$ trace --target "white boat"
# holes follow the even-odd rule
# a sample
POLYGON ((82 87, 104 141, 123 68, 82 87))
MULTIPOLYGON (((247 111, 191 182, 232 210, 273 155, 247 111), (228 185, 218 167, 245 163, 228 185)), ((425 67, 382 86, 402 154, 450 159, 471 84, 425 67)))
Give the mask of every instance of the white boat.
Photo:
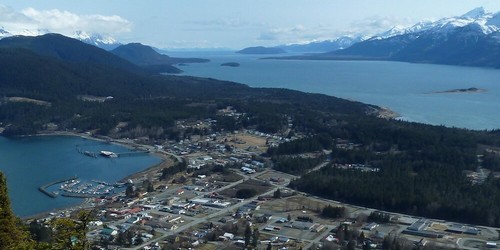
POLYGON ((115 153, 110 151, 106 151, 102 150, 104 151, 100 151, 100 154, 106 157, 113 158, 117 157, 119 156, 115 153))

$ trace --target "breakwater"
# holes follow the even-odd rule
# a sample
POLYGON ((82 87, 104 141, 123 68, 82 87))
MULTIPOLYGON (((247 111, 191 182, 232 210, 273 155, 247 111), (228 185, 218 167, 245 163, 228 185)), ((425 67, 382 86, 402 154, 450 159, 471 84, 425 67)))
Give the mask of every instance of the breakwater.
POLYGON ((56 198, 58 194, 54 192, 48 191, 47 188, 54 185, 65 182, 75 180, 77 179, 76 175, 75 177, 72 177, 63 179, 59 179, 55 181, 49 183, 39 187, 39 191, 43 193, 52 198, 56 198))

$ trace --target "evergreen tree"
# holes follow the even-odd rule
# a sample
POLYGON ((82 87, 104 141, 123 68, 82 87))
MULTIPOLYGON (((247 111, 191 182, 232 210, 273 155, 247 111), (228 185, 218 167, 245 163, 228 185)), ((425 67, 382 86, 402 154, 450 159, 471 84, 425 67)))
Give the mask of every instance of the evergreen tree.
POLYGON ((267 246, 266 250, 272 250, 272 246, 270 241, 267 246))
POLYGON ((257 227, 253 232, 252 239, 252 245, 253 247, 257 247, 259 241, 260 233, 257 227))
POLYGON ((281 191, 279 187, 274 193, 273 196, 273 198, 280 199, 281 197, 281 191))
POLYGON ((10 250, 13 249, 35 249, 34 242, 29 239, 27 232, 21 229, 19 220, 15 217, 11 209, 8 194, 6 178, 2 172, 0 172, 0 249, 10 250))
POLYGON ((251 238, 252 234, 252 232, 251 228, 249 224, 248 223, 245 229, 245 235, 244 233, 245 239, 245 246, 248 246, 250 243, 251 238))

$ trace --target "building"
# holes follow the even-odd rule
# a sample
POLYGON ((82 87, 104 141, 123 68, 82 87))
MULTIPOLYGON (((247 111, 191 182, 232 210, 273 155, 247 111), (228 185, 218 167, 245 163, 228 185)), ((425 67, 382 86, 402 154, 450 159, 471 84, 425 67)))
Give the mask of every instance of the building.
POLYGON ((293 228, 301 230, 311 230, 314 226, 314 224, 310 222, 309 222, 296 221, 292 223, 291 226, 293 228))
POLYGON ((377 226, 378 228, 378 224, 373 222, 371 223, 370 223, 366 225, 361 229, 366 230, 370 231, 376 228, 377 226))

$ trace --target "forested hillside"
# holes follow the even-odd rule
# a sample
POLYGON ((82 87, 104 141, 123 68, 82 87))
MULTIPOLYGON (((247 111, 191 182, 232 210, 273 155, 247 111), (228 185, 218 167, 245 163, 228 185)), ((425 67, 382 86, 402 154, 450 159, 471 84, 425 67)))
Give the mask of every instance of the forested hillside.
POLYGON ((381 209, 482 224, 500 226, 500 181, 496 172, 500 170, 500 131, 474 131, 376 118, 378 107, 319 94, 310 94, 285 89, 251 88, 243 84, 192 77, 152 75, 103 64, 77 62, 40 54, 27 48, 0 48, 0 125, 4 135, 20 135, 51 131, 64 131, 85 132, 117 138, 145 138, 152 144, 185 139, 193 135, 249 129, 288 138, 300 135, 300 139, 290 141, 269 149, 265 156, 269 156, 278 170, 300 175, 317 165, 322 159, 330 159, 330 165, 316 172, 312 172, 292 182, 291 187, 318 195, 381 209), (178 121, 194 122, 208 119, 213 125, 204 129, 186 129, 176 125, 178 121), (490 176, 480 182, 474 182, 466 175, 479 167, 492 171, 490 176), (231 116, 221 115, 219 111, 229 106, 240 115, 231 116))

